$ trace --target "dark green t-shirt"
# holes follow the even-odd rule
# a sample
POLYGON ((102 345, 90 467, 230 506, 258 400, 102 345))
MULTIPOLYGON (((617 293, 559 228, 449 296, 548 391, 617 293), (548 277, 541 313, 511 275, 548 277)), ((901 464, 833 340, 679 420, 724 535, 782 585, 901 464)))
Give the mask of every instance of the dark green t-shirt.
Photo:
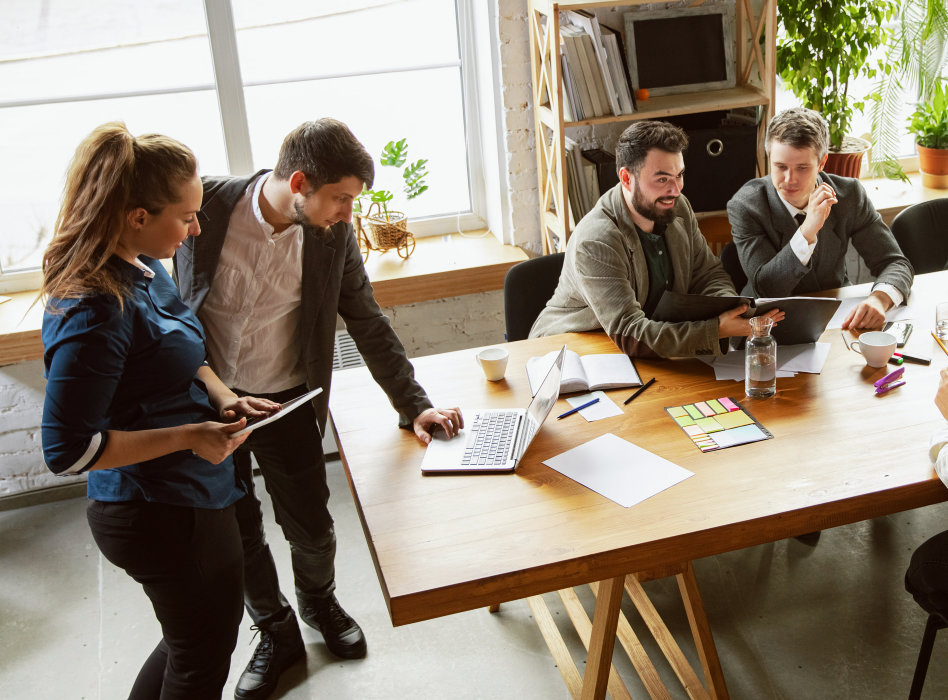
POLYGON ((649 278, 648 294, 643 310, 647 318, 650 318, 664 291, 671 288, 674 280, 674 274, 664 234, 666 225, 656 223, 652 233, 647 233, 636 227, 636 231, 644 250, 649 278))

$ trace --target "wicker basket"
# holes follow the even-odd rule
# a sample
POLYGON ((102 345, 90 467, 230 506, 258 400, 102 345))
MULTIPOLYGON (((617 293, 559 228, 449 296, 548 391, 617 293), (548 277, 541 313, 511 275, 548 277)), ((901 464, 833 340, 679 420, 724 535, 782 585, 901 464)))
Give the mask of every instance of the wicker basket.
POLYGON ((415 246, 414 236, 407 230, 407 217, 404 213, 391 210, 385 216, 376 202, 369 207, 365 215, 357 217, 356 226, 357 233, 364 260, 368 258, 369 251, 374 250, 385 252, 394 248, 400 257, 407 259, 413 251, 415 246))

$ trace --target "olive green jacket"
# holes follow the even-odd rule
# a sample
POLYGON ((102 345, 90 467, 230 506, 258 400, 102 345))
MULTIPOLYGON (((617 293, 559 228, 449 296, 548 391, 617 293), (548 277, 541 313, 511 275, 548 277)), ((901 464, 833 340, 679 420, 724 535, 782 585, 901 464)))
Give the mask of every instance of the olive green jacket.
MULTIPOLYGON (((530 338, 568 332, 604 330, 619 348, 631 356, 689 357, 699 355, 720 355, 727 351, 727 344, 718 338, 718 319, 677 323, 654 321, 646 317, 642 308, 648 296, 649 278, 645 255, 619 184, 603 195, 591 211, 580 221, 568 242, 563 268, 557 288, 531 329, 530 338)), ((735 295, 734 285, 701 234, 689 202, 682 195, 675 208, 676 217, 666 228, 665 235, 674 273, 673 290, 682 293, 713 295, 735 295)))

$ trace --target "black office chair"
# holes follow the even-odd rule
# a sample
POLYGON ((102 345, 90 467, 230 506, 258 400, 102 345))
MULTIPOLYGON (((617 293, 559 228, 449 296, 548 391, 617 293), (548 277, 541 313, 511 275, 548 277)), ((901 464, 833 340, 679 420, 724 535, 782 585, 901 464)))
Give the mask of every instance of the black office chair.
POLYGON ((921 695, 937 631, 948 626, 948 530, 932 537, 917 548, 913 554, 905 576, 905 588, 929 615, 926 625, 908 700, 919 700, 921 695))
POLYGON ((728 242, 722 249, 720 256, 721 261, 724 268, 731 278, 738 294, 740 294, 747 283, 748 279, 741 265, 737 251, 736 246, 733 242, 728 242))
POLYGON ((910 206, 898 213, 892 222, 891 229, 903 253, 908 259, 918 274, 948 269, 948 199, 941 198, 910 206))
POLYGON ((555 253, 530 259, 514 265, 507 271, 504 281, 504 301, 506 332, 506 340, 513 341, 526 339, 535 320, 555 291, 563 264, 565 253, 555 253))

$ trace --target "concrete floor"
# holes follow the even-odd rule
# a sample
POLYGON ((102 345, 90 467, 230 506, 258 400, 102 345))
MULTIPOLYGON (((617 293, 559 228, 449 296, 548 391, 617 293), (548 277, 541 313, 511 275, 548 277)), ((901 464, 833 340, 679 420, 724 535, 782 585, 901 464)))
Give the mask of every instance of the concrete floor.
MULTIPOLYGON (((694 564, 733 700, 842 699, 906 698, 926 617, 903 589, 902 576, 913 548, 926 538, 948 527, 948 504, 825 531, 816 549, 791 539, 698 561, 694 564)), ((78 498, 0 512, 0 697, 16 699, 125 698, 140 665, 158 639, 158 626, 140 587, 99 556, 84 518, 85 499, 78 498)), ((399 628, 392 628, 340 462, 329 464, 338 539, 338 595, 345 608, 359 621, 368 636, 369 654, 363 661, 338 661, 329 655, 318 633, 303 626, 308 658, 286 672, 274 697, 292 699, 552 699, 569 697, 525 602, 506 603, 497 615, 480 610, 399 628)), ((668 579, 645 586, 687 652, 693 657, 676 583, 668 579)), ((948 698, 948 665, 937 662, 948 654, 948 631, 938 636, 924 698, 948 698)), ((228 698, 255 645, 245 616, 224 697, 228 698)), ((292 592, 288 550, 266 504, 267 526, 285 590, 292 592)), ((620 650, 615 661, 635 698, 647 696, 620 650)), ((561 629, 567 630, 566 615, 555 595, 546 596, 561 629)), ((673 698, 688 697, 665 665, 658 669, 671 685, 673 698)), ((565 633, 581 670, 584 652, 574 634, 565 633)), ((637 631, 643 626, 627 599, 623 607, 637 631)), ((592 599, 587 588, 579 593, 591 612, 592 599)), ((648 648, 654 646, 646 631, 639 635, 648 648)))

